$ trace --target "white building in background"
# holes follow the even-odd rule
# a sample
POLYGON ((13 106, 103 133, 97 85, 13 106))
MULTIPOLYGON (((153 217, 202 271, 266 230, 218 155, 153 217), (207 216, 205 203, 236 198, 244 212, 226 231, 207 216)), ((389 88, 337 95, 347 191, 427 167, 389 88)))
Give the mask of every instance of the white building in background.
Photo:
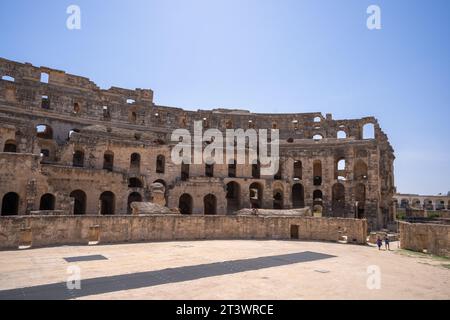
POLYGON ((413 208, 431 210, 450 210, 450 192, 446 195, 437 195, 433 196, 429 195, 407 194, 394 194, 394 201, 398 208, 405 208, 409 206, 413 208))

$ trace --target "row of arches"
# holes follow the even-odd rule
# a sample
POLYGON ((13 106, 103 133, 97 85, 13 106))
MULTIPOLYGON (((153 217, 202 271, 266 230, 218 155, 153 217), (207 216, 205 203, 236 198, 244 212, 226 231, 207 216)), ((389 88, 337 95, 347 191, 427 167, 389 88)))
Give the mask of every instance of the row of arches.
MULTIPOLYGON (((19 209, 20 197, 16 192, 11 192, 4 195, 2 201, 1 216, 13 216, 19 214, 19 209)), ((114 193, 109 191, 101 193, 99 200, 100 202, 100 214, 105 215, 111 215, 115 214, 116 202, 116 197, 114 193)), ((87 200, 87 196, 85 192, 81 190, 75 190, 68 195, 73 199, 74 203, 73 210, 74 215, 82 215, 86 214, 87 200)), ((55 210, 56 202, 56 197, 52 194, 47 194, 41 195, 39 209, 41 211, 51 211, 55 210)), ((140 193, 136 192, 132 192, 128 197, 127 206, 127 213, 131 214, 131 202, 142 202, 142 197, 140 193)))

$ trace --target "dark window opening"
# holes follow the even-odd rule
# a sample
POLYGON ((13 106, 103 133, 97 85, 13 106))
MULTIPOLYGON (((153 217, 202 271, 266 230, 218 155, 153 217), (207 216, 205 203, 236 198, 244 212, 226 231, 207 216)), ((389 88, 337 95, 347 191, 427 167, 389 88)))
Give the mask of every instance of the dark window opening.
POLYGON ((18 215, 19 203, 19 196, 17 193, 11 192, 6 194, 3 198, 2 203, 2 208, 1 215, 3 216, 7 216, 18 215))
POLYGON ((9 140, 5 142, 4 148, 3 152, 16 153, 17 151, 17 147, 15 141, 11 140, 9 140))
POLYGON ((106 152, 104 155, 103 169, 109 171, 113 171, 114 163, 114 154, 111 152, 106 152))
POLYGON ((100 211, 101 215, 114 215, 115 209, 115 195, 111 192, 108 191, 101 194, 100 199, 101 208, 100 211))
POLYGON ((84 152, 79 150, 77 151, 75 151, 73 155, 73 167, 83 167, 84 165, 84 152))
POLYGON ((128 187, 131 188, 143 188, 143 185, 141 180, 137 178, 134 177, 129 179, 129 183, 128 187))
POLYGON ((209 194, 204 197, 204 214, 207 215, 216 215, 217 213, 216 209, 217 205, 217 201, 215 196, 211 194, 209 194))
POLYGON ((295 184, 292 188, 292 200, 293 208, 304 208, 305 204, 304 197, 304 189, 302 185, 300 184, 295 184))
POLYGON ((75 190, 77 191, 73 191, 70 195, 70 197, 74 199, 74 204, 73 211, 74 215, 84 215, 86 212, 86 193, 80 190, 75 190))
POLYGON ((185 181, 189 180, 190 170, 190 165, 183 162, 181 166, 181 180, 184 181, 185 181))
POLYGON ((41 98, 41 108, 44 109, 48 109, 46 110, 50 109, 50 100, 48 96, 47 95, 43 95, 41 98))
POLYGON ((55 210, 55 196, 51 194, 46 194, 41 197, 39 210, 44 211, 50 211, 55 210))
POLYGON ((179 209, 181 214, 188 215, 192 214, 192 205, 193 201, 191 196, 188 194, 184 194, 180 197, 179 202, 179 209))
POLYGON ((156 172, 159 173, 164 173, 165 171, 165 157, 161 155, 160 154, 157 158, 156 167, 156 172))
POLYGON ((297 160, 298 161, 294 161, 294 179, 302 180, 302 162, 297 160))

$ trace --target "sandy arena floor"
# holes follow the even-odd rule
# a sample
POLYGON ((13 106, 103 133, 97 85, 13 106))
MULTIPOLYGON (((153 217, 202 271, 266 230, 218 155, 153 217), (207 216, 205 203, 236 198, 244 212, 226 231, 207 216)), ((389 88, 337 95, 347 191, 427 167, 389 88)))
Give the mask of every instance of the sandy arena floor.
POLYGON ((392 251, 378 251, 375 247, 319 242, 283 241, 196 241, 87 246, 68 246, 17 251, 0 251, 0 299, 42 298, 49 299, 233 299, 450 299, 450 260, 399 250, 396 242, 391 244, 392 251), (81 290, 68 290, 66 284, 69 276, 68 269, 71 265, 81 272, 81 290), (101 255, 102 260, 68 262, 63 258, 101 255), (379 279, 368 273, 368 269, 381 271, 379 279), (380 288, 376 290, 377 279, 380 280, 380 288))

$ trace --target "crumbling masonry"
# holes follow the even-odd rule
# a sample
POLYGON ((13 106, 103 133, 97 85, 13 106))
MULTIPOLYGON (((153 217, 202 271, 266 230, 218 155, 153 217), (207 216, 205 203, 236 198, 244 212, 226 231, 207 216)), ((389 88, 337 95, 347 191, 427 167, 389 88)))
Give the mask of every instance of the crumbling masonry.
POLYGON ((333 120, 331 114, 311 113, 283 114, 257 114, 242 110, 217 109, 192 111, 156 105, 153 101, 153 91, 145 89, 128 90, 119 88, 101 89, 88 79, 56 70, 0 59, 0 189, 1 215, 112 215, 131 214, 131 202, 152 201, 152 186, 156 181, 162 184, 168 208, 178 208, 182 214, 200 215, 204 214, 227 215, 243 208, 257 207, 279 209, 311 207, 316 214, 327 217, 367 218, 370 229, 385 227, 393 220, 393 195, 395 191, 393 173, 394 150, 374 117, 348 120, 333 120), (204 128, 280 129, 280 171, 274 176, 261 176, 258 165, 216 164, 212 166, 193 164, 174 165, 169 154, 175 143, 170 141, 171 132, 177 128, 193 129, 194 121, 202 121, 204 128))

